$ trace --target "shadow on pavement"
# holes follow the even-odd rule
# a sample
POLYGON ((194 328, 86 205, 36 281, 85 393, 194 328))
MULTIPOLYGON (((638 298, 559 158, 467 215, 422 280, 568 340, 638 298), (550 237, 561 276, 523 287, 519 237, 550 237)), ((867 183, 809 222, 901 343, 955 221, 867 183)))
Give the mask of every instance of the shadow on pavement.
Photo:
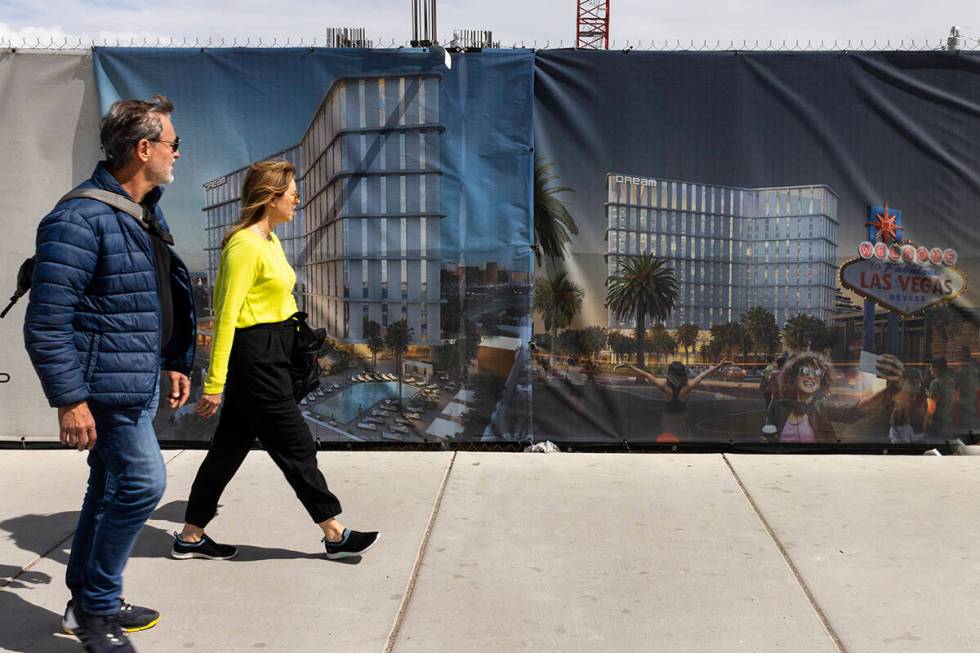
POLYGON ((13 565, 0 564, 0 577, 7 579, 17 577, 0 590, 0 650, 19 652, 27 651, 45 653, 77 652, 79 645, 75 639, 60 632, 61 615, 30 603, 18 593, 11 592, 15 589, 31 591, 34 585, 49 584, 52 580, 50 576, 41 572, 29 571, 22 572, 21 568, 13 565))

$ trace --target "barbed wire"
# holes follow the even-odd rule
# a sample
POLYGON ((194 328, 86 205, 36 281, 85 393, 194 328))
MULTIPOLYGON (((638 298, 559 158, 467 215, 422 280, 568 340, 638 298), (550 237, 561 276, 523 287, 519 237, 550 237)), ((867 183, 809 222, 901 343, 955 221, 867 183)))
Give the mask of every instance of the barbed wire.
MULTIPOLYGON (((948 49, 948 39, 900 40, 883 39, 811 40, 773 39, 769 40, 689 41, 676 40, 639 40, 611 41, 610 51, 714 52, 737 51, 819 52, 864 51, 942 51, 948 49)), ((187 37, 111 39, 91 39, 68 37, 0 38, 0 50, 84 51, 102 47, 179 48, 289 48, 295 47, 326 48, 324 41, 289 38, 206 38, 187 37)), ((541 50, 574 48, 574 41, 533 40, 514 42, 494 49, 525 49, 541 50)), ((410 42, 392 39, 371 44, 370 49, 394 49, 412 47, 410 42)), ((962 36, 957 51, 980 51, 980 39, 962 36)))

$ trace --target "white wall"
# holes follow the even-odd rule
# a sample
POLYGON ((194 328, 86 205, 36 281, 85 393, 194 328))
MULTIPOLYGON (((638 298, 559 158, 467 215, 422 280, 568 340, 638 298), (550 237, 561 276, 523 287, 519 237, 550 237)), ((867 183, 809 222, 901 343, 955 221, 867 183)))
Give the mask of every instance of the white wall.
MULTIPOLYGON (((4 307, 15 287, 17 269, 23 260, 33 254, 36 226, 61 195, 89 176, 100 156, 98 139, 99 113, 90 52, 11 51, 3 49, 0 53, 0 301, 4 307)), ((0 384, 0 441, 27 441, 58 440, 56 412, 48 406, 23 345, 22 326, 27 300, 25 296, 0 323, 0 371, 10 375, 10 383, 0 384)))

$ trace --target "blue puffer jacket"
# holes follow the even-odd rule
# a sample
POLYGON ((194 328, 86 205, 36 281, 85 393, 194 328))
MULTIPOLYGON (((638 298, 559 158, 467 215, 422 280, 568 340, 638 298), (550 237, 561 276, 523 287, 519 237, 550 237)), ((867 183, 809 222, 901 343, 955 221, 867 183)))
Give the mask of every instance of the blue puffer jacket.
MULTIPOLYGON (((131 216, 92 199, 72 199, 58 204, 39 224, 36 243, 36 262, 24 329, 26 347, 51 406, 65 406, 86 400, 92 409, 146 408, 155 394, 161 368, 189 374, 194 353, 195 321, 191 285, 187 268, 172 251, 171 277, 174 309, 173 336, 166 351, 161 353, 161 312, 151 237, 131 216)), ((115 178, 99 163, 90 179, 77 188, 100 188, 130 197, 115 178)), ((161 210, 157 205, 163 190, 155 187, 143 200, 167 230, 161 210)))

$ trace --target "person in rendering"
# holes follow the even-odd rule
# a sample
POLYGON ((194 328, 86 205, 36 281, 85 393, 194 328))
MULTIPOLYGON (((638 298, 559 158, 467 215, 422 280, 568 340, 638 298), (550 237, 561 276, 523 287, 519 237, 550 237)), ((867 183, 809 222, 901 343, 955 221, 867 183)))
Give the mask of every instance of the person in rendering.
POLYGON ((896 357, 886 354, 880 355, 877 360, 877 374, 887 380, 886 387, 870 396, 857 401, 837 402, 832 395, 833 366, 823 354, 805 350, 788 360, 780 374, 778 399, 773 401, 767 415, 767 423, 775 426, 775 441, 786 443, 829 443, 838 442, 833 422, 851 423, 876 411, 884 410, 889 404, 889 400, 901 389, 904 378, 904 366, 896 357))
POLYGON ((778 379, 779 373, 786 361, 786 355, 780 354, 767 365, 763 372, 763 377, 760 383, 760 390, 763 396, 764 406, 763 410, 767 411, 772 401, 773 394, 778 394, 778 379))
POLYGON ((707 377, 729 362, 724 360, 707 369, 692 379, 688 379, 687 367, 679 361, 674 361, 669 364, 665 378, 661 379, 650 373, 637 367, 631 363, 621 363, 616 367, 627 367, 648 381, 663 393, 667 400, 664 406, 660 433, 657 437, 657 442, 679 442, 687 433, 688 422, 687 401, 690 394, 707 377))
POLYGON ((299 198, 293 165, 285 161, 263 161, 250 165, 242 185, 240 218, 224 238, 214 296, 214 323, 210 362, 203 393, 196 406, 196 413, 205 419, 214 415, 225 400, 211 446, 193 482, 181 533, 176 533, 171 555, 175 558, 231 559, 238 553, 236 547, 211 540, 204 530, 215 515, 220 496, 244 460, 256 437, 279 467, 307 512, 322 530, 327 558, 336 559, 361 555, 376 543, 379 533, 348 530, 335 518, 342 512, 340 502, 330 490, 317 466, 315 442, 292 394, 289 361, 296 332, 294 288, 295 274, 273 229, 291 220, 299 198))
POLYGON ((927 402, 924 382, 921 372, 917 369, 909 367, 904 370, 904 382, 901 390, 893 399, 894 403, 890 420, 889 441, 894 444, 913 444, 924 443, 926 439, 924 427, 925 423, 927 402))
POLYGON ((961 365, 956 374, 956 386, 959 397, 958 407, 959 425, 961 432, 965 433, 977 426, 977 414, 976 410, 977 392, 980 387, 980 370, 972 357, 969 346, 963 345, 960 352, 961 365))
POLYGON ((953 433, 953 401, 956 384, 953 376, 948 368, 948 364, 945 357, 935 357, 931 362, 930 369, 932 379, 929 384, 927 394, 928 402, 927 407, 926 432, 931 439, 944 440, 953 433))
POLYGON ((101 121, 100 139, 106 157, 79 188, 109 191, 143 205, 143 222, 96 199, 76 198, 59 203, 38 226, 35 269, 24 329, 26 345, 50 405, 58 408, 60 441, 88 453, 89 477, 65 575, 71 593, 62 628, 79 637, 86 651, 123 653, 134 650, 125 633, 152 627, 159 619, 157 611, 132 605, 121 600, 122 572, 143 525, 163 495, 166 479, 165 466, 152 424, 157 409, 161 368, 171 384, 166 403, 176 410, 188 400, 195 339, 192 291, 188 270, 168 245, 173 243, 159 205, 163 185, 172 182, 180 142, 170 117, 174 105, 166 98, 158 95, 148 101, 124 100, 114 103, 101 121))

